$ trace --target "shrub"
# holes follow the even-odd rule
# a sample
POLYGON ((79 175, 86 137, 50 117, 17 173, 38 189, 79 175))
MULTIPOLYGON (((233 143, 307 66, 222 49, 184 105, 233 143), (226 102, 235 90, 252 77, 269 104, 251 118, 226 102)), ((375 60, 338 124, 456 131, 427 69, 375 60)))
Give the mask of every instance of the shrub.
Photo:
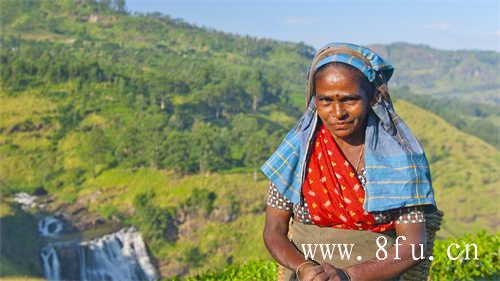
POLYGON ((431 276, 432 280, 458 280, 462 281, 483 279, 481 280, 497 280, 500 276, 500 262, 498 258, 498 251, 500 248, 500 238, 499 234, 489 234, 484 230, 474 234, 469 234, 462 237, 444 240, 439 240, 435 242, 434 251, 434 260, 431 266, 431 276), (466 244, 471 244, 473 243, 477 245, 477 260, 474 260, 474 247, 469 247, 469 257, 467 260, 464 252, 458 260, 451 260, 447 254, 447 249, 450 247, 450 253, 452 257, 458 257, 461 251, 465 250, 466 244), (459 245, 459 248, 450 245, 453 243, 459 245))
MULTIPOLYGON (((227 267, 221 271, 215 271, 192 277, 189 277, 182 280, 189 281, 196 281, 200 280, 209 281, 244 281, 252 281, 250 280, 267 281, 276 280, 277 272, 277 263, 270 261, 250 261, 245 263, 236 265, 231 265, 227 267)), ((171 281, 175 281, 180 279, 175 278, 173 279, 168 279, 171 281)))

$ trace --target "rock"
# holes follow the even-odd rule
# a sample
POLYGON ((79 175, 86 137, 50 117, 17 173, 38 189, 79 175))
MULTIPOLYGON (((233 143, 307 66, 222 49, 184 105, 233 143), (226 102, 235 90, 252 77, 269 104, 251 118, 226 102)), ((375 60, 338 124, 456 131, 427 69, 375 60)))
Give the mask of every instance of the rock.
POLYGON ((19 193, 15 193, 14 197, 13 201, 19 204, 20 204, 23 209, 28 209, 36 207, 38 205, 34 202, 37 198, 36 196, 32 196, 27 193, 23 192, 19 193))
POLYGON ((43 196, 48 194, 48 193, 43 187, 40 187, 36 188, 33 194, 36 196, 43 196))

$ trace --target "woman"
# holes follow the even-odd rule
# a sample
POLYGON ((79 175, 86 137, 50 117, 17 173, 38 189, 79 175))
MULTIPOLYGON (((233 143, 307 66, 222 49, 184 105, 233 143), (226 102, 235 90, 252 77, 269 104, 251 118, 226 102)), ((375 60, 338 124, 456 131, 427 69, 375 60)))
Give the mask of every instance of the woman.
POLYGON ((425 252, 426 232, 424 213, 436 211, 427 160, 421 146, 406 126, 395 113, 387 91, 387 83, 394 69, 372 50, 352 44, 332 43, 321 49, 314 57, 309 70, 307 88, 307 110, 294 128, 287 135, 278 149, 261 168, 271 181, 268 195, 264 241, 271 254, 285 271, 280 272, 280 279, 288 280, 400 280, 402 274, 420 261, 420 251, 425 252), (352 243, 351 254, 347 257, 346 252, 352 243))

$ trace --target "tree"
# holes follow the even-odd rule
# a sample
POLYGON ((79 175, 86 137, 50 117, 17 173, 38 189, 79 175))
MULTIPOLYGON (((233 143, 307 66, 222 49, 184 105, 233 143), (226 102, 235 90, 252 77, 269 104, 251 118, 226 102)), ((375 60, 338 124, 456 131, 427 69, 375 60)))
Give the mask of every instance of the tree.
POLYGON ((259 70, 254 70, 252 71, 246 71, 242 73, 239 80, 243 82, 244 88, 246 93, 250 95, 252 99, 251 104, 252 112, 256 114, 258 107, 259 103, 261 102, 264 96, 265 89, 262 80, 263 82, 262 72, 259 70))
POLYGON ((99 165, 104 166, 104 168, 114 161, 112 153, 112 144, 108 136, 106 136, 104 129, 100 128, 94 128, 85 135, 85 139, 81 146, 80 152, 80 156, 85 164, 87 170, 91 172, 91 176, 95 178, 99 170, 99 165))
POLYGON ((193 152, 197 160, 200 173, 207 173, 211 171, 219 170, 227 167, 229 160, 229 145, 226 141, 225 135, 227 135, 227 130, 219 129, 209 124, 197 121, 193 126, 192 131, 194 142, 193 152))
POLYGON ((269 135, 264 131, 259 131, 251 134, 247 136, 244 145, 245 150, 244 159, 244 165, 254 168, 254 180, 257 181, 257 169, 266 160, 269 155, 271 150, 270 147, 271 141, 270 143, 269 135))
POLYGON ((198 170, 197 161, 193 154, 194 148, 194 144, 192 135, 190 132, 168 131, 166 139, 163 143, 162 148, 162 167, 173 169, 179 172, 184 173, 194 172, 198 170))

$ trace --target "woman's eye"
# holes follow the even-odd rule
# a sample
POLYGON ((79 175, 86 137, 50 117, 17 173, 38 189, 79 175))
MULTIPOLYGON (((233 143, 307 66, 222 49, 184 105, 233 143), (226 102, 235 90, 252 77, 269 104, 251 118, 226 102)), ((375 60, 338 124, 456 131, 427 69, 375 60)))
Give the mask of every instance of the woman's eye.
POLYGON ((355 98, 349 98, 342 101, 344 104, 353 104, 357 103, 359 99, 355 98))

